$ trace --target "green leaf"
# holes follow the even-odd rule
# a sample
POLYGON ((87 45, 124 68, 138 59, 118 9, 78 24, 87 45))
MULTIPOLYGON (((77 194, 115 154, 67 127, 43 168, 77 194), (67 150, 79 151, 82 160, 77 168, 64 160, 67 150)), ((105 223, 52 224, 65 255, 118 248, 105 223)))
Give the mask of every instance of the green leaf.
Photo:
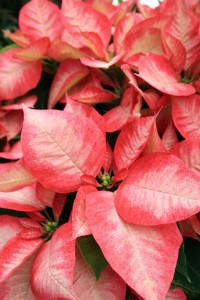
POLYGON ((80 251, 84 258, 87 262, 93 271, 95 275, 97 281, 99 280, 100 276, 101 273, 108 264, 99 246, 96 242, 92 235, 90 235, 88 236, 79 237, 78 240, 78 246, 80 251))
MULTIPOLYGON (((185 239, 185 244, 184 242, 185 248, 186 262, 188 277, 189 275, 190 283, 187 278, 187 277, 183 275, 183 274, 176 270, 172 285, 173 289, 175 287, 180 287, 184 289, 187 294, 192 295, 197 295, 197 293, 200 298, 200 242, 194 239, 186 238, 185 239)), ((179 269, 180 271, 180 266, 179 269)))
POLYGON ((191 281, 188 275, 187 266, 185 251, 184 243, 182 243, 181 247, 180 247, 178 260, 176 268, 176 271, 180 273, 182 275, 190 282, 191 282, 191 281))

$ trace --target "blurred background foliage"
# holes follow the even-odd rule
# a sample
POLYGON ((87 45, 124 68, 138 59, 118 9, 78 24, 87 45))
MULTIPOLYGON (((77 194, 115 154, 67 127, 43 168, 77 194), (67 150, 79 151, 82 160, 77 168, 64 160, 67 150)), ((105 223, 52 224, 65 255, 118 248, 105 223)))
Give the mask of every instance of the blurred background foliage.
MULTIPOLYGON (((6 30, 14 31, 17 29, 18 25, 18 18, 19 12, 21 8, 24 4, 28 2, 28 0, 14 0, 10 1, 6 0, 1 0, 0 3, 0 28, 6 30)), ((0 48, 2 48, 4 46, 9 44, 9 40, 8 39, 4 37, 2 30, 0 33, 0 48)))

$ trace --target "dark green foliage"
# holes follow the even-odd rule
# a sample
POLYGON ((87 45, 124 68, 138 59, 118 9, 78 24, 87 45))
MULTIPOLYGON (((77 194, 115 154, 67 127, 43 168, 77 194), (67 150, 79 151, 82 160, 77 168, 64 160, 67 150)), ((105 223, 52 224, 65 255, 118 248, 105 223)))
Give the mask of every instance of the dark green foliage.
POLYGON ((200 242, 194 239, 186 238, 184 240, 184 246, 182 246, 179 253, 179 257, 173 282, 172 286, 173 288, 180 287, 184 290, 187 295, 187 299, 200 299, 200 242))
POLYGON ((92 235, 88 235, 90 236, 85 236, 78 238, 78 246, 80 250, 82 255, 89 265, 93 271, 95 275, 97 281, 99 280, 100 276, 101 273, 108 264, 102 253, 101 249, 100 248, 96 242, 92 235))

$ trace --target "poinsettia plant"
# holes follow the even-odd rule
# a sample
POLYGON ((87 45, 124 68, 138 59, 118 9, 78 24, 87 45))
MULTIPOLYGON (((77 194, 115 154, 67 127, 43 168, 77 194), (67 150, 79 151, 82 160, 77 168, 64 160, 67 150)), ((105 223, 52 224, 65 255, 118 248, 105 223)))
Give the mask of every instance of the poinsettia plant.
POLYGON ((17 30, 13 32, 4 29, 3 34, 13 42, 9 46, 2 49, 0 55, 0 155, 1 159, 0 178, 0 291, 1 299, 52 300, 129 300, 133 299, 156 300, 171 300, 200 299, 200 262, 199 258, 200 242, 200 41, 200 6, 198 1, 165 0, 154 10, 136 0, 121 2, 115 7, 110 0, 63 0, 59 4, 49 0, 30 0, 20 10, 17 30))

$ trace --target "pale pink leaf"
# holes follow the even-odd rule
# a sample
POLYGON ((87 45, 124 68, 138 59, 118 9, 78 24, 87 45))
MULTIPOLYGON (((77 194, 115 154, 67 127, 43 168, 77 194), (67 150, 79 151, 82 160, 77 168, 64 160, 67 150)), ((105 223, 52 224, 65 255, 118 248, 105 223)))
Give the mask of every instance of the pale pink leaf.
POLYGON ((174 275, 179 249, 182 239, 176 224, 148 227, 129 224, 119 217, 114 205, 114 194, 110 192, 96 192, 87 196, 86 214, 88 218, 92 232, 106 259, 114 270, 123 278, 126 283, 142 297, 149 300, 164 299, 166 295, 174 275), (124 255, 126 255, 127 260, 124 265, 124 255))
POLYGON ((44 209, 45 207, 38 199, 36 195, 35 188, 35 186, 31 186, 27 187, 24 187, 19 190, 11 192, 0 192, 0 207, 2 208, 15 210, 20 211, 39 211, 44 209))
POLYGON ((87 219, 85 215, 86 203, 86 196, 90 193, 96 191, 96 188, 88 185, 89 186, 85 186, 81 187, 80 188, 77 193, 73 207, 72 214, 72 236, 74 239, 80 236, 83 236, 91 234, 91 232, 87 219))
POLYGON ((32 110, 24 107, 25 119, 22 131, 22 147, 24 155, 24 161, 26 166, 34 177, 45 187, 56 192, 61 193, 76 191, 82 184, 81 175, 86 174, 96 176, 99 172, 103 164, 106 148, 105 138, 102 132, 93 121, 88 118, 64 111, 50 110, 32 110))
POLYGON ((195 174, 179 159, 173 155, 162 153, 154 153, 143 157, 135 162, 130 170, 128 175, 125 180, 121 183, 116 193, 115 203, 117 211, 127 221, 135 224, 150 225, 156 225, 170 223, 185 219, 197 213, 200 209, 200 202, 199 198, 200 186, 199 176, 195 174))
POLYGON ((35 39, 38 39, 44 37, 48 37, 51 41, 57 37, 61 34, 62 27, 60 19, 60 12, 59 7, 50 1, 46 0, 31 0, 25 5, 23 7, 20 12, 19 19, 19 26, 22 33, 35 39))
POLYGON ((13 49, 5 52, 0 55, 0 99, 10 99, 18 97, 24 94, 30 90, 36 87, 40 79, 42 71, 42 65, 40 61, 32 62, 24 62, 14 57, 15 54, 18 49, 13 49))
POLYGON ((81 255, 77 248, 76 255, 76 261, 74 273, 74 288, 79 300, 86 300, 90 299, 95 300, 103 300, 107 299, 112 300, 124 300, 126 291, 126 285, 124 281, 112 270, 110 266, 107 266, 102 272, 99 280, 97 281, 93 272, 89 266, 81 255))
POLYGON ((115 148, 114 151, 114 157, 116 165, 118 169, 118 170, 130 167, 135 160, 136 160, 144 148, 147 142, 154 124, 155 117, 153 116, 151 117, 141 118, 137 118, 131 123, 125 126, 121 131, 116 142, 115 148))
POLYGON ((195 88, 188 84, 183 83, 179 83, 176 77, 176 74, 172 66, 169 61, 165 58, 163 56, 151 53, 147 56, 141 56, 138 63, 139 71, 139 77, 143 79, 151 85, 157 89, 167 94, 178 96, 187 96, 191 95, 195 93, 195 88))
POLYGON ((1 284, 0 287, 1 300, 9 300, 13 299, 18 300, 37 300, 32 291, 30 283, 30 278, 31 270, 34 258, 34 256, 32 256, 26 260, 10 277, 6 282, 1 284))
POLYGON ((55 76, 50 89, 49 100, 48 106, 51 108, 62 98, 67 91, 75 85, 88 74, 88 69, 80 63, 80 61, 75 60, 71 59, 67 59, 61 63, 58 68, 55 76))
POLYGON ((34 261, 31 278, 32 288, 36 297, 39 299, 49 300, 62 299, 78 300, 78 298, 75 294, 73 290, 73 274, 75 262, 75 240, 71 240, 71 224, 68 223, 61 226, 54 234, 51 240, 44 244, 45 245, 41 248, 34 261))
POLYGON ((20 160, 9 165, 9 167, 1 172, 0 173, 0 191, 3 192, 13 191, 29 185, 35 182, 35 179, 29 172, 25 167, 22 161, 23 160, 20 160))
POLYGON ((191 137, 191 138, 200 136, 200 108, 199 110, 200 104, 200 95, 196 94, 189 97, 173 97, 172 100, 172 114, 174 123, 177 129, 178 129, 182 136, 186 138, 191 137))

